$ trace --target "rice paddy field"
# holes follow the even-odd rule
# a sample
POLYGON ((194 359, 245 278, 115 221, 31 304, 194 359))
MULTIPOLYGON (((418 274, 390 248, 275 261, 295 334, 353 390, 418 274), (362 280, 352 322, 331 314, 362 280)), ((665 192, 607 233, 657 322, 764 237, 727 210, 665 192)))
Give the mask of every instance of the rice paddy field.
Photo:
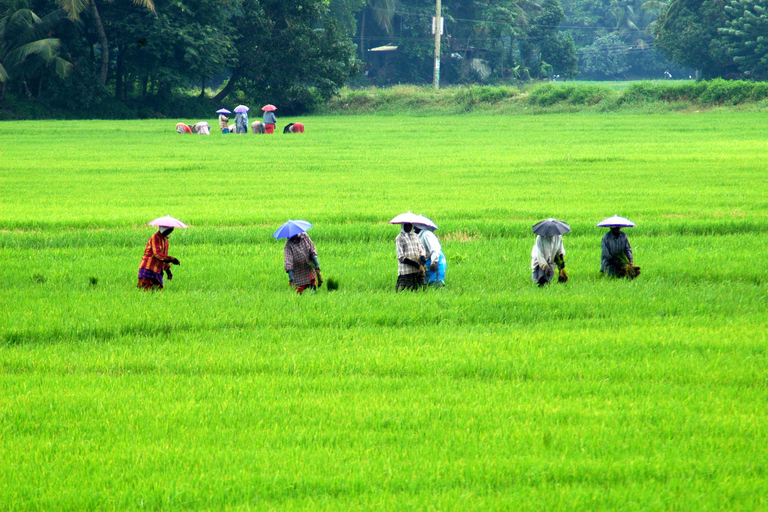
POLYGON ((17 122, 0 124, 0 499, 1 510, 323 510, 567 510, 678 511, 768 510, 768 281, 765 262, 768 231, 768 118, 763 114, 720 111, 694 114, 417 117, 307 117, 304 135, 178 135, 173 121, 17 122), (448 262, 446 288, 394 294, 397 272, 392 217, 409 209, 434 219, 448 262), (271 235, 287 219, 309 219, 325 278, 338 281, 340 289, 299 296, 290 290, 283 266, 283 243, 271 235), (530 281, 531 225, 546 217, 562 218, 573 228, 564 238, 569 283, 539 288, 530 281), (191 226, 170 236, 170 254, 182 261, 164 291, 155 293, 136 290, 138 265, 154 218, 170 214, 191 226), (634 282, 600 277, 600 220, 616 214, 631 218, 638 226, 627 231, 641 274, 634 282))

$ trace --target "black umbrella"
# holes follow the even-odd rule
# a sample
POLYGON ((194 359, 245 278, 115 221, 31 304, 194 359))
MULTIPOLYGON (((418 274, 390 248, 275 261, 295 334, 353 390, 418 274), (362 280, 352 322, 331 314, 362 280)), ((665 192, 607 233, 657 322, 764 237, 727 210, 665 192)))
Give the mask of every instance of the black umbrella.
POLYGON ((558 219, 551 218, 541 221, 534 225, 532 229, 533 233, 542 236, 552 236, 565 234, 571 231, 570 225, 558 219))

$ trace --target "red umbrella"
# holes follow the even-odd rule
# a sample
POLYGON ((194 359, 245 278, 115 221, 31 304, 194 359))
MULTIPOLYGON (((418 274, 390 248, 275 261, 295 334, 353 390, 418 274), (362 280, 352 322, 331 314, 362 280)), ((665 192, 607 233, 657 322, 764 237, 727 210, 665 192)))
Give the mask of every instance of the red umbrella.
POLYGON ((260 109, 263 111, 268 112, 277 110, 277 109, 274 105, 270 104, 267 104, 260 109))
POLYGON ((187 228, 188 226, 182 222, 174 218, 169 216, 158 218, 151 221, 147 225, 162 227, 187 228))

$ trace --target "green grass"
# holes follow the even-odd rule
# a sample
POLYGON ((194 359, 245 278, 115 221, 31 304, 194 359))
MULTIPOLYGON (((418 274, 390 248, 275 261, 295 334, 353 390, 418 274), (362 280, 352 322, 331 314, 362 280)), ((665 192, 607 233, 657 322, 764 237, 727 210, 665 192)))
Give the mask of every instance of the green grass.
POLYGON ((663 116, 589 115, 422 117, 304 117, 307 134, 290 136, 177 135, 173 121, 18 123, 0 126, 0 510, 713 510, 766 510, 768 285, 761 259, 768 226, 765 120, 758 113, 713 113, 663 116), (421 293, 393 293, 397 270, 390 217, 411 209, 435 220, 448 262, 447 288, 421 293), (297 296, 290 291, 282 265, 282 244, 270 235, 287 218, 310 219, 325 277, 339 280, 339 291, 297 296), (138 262, 151 229, 145 222, 168 213, 192 225, 171 235, 171 253, 182 261, 162 294, 135 290, 138 262), (531 224, 548 216, 563 218, 574 230, 564 238, 570 282, 539 289, 530 282, 531 224), (616 213, 638 222, 628 234, 643 274, 632 283, 599 276, 600 220, 616 213))

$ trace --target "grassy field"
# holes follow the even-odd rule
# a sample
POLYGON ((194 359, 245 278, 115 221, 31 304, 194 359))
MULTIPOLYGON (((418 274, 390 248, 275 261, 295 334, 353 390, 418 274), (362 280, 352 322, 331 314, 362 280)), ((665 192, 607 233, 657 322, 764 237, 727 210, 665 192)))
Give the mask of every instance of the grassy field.
POLYGON ((763 262, 768 223, 766 117, 757 113, 718 113, 661 116, 597 115, 303 118, 308 133, 294 136, 177 135, 172 121, 16 123, 0 126, 0 510, 696 510, 768 510, 768 280, 763 262), (409 209, 434 219, 449 265, 445 289, 395 294, 394 216, 409 209), (281 267, 283 244, 270 234, 289 218, 309 219, 325 277, 339 280, 339 291, 295 296, 281 267), (550 215, 568 221, 574 230, 564 237, 570 282, 539 289, 530 280, 531 224, 550 215), (135 290, 139 260, 152 229, 144 223, 169 213, 192 226, 172 233, 170 253, 182 261, 162 293, 135 290), (631 282, 600 278, 600 221, 617 213, 638 223, 628 234, 643 275, 631 282))

